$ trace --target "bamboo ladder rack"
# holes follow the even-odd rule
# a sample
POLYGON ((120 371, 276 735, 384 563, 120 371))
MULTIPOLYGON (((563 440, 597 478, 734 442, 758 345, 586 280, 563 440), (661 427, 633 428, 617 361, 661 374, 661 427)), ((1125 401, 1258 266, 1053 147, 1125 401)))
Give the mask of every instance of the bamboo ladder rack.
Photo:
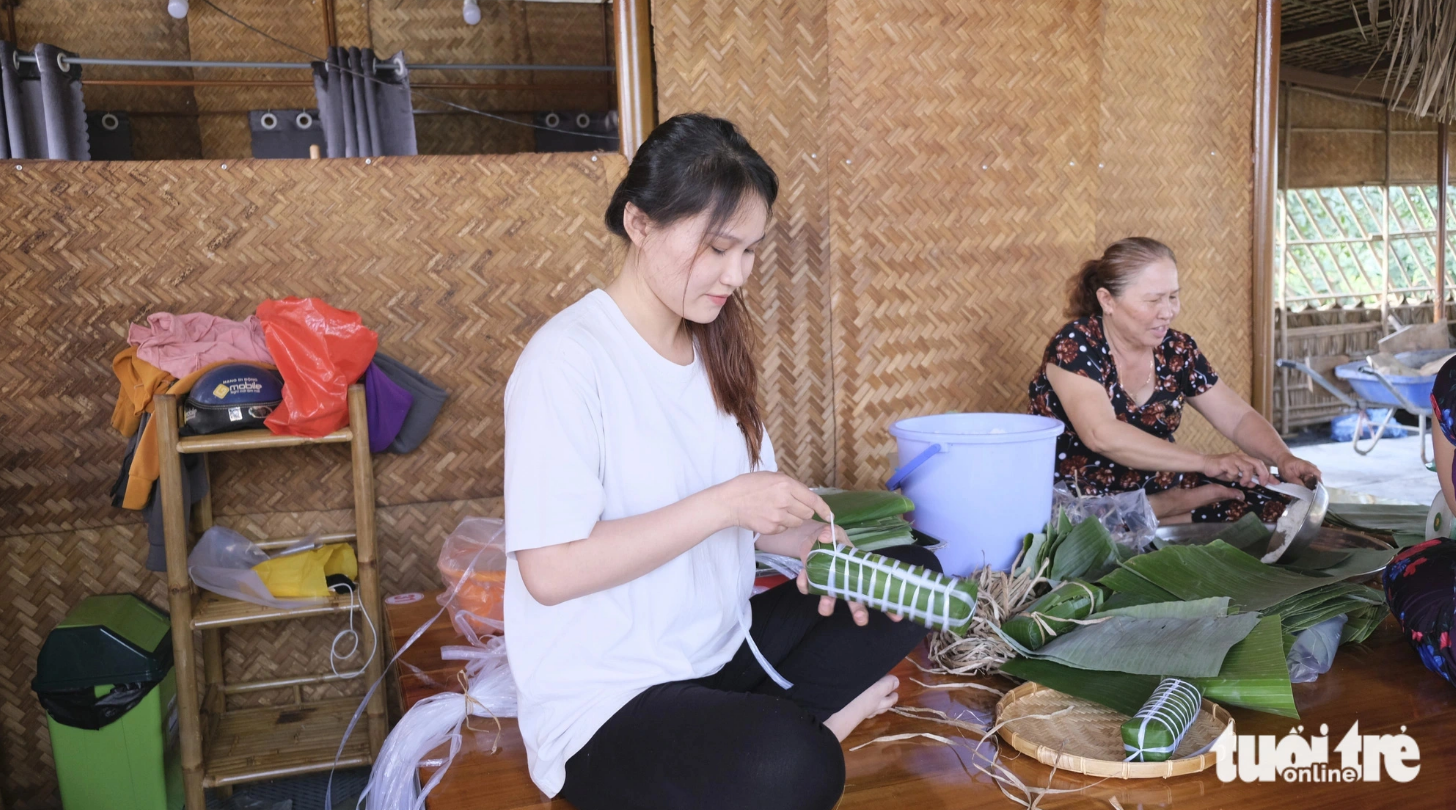
MULTIPOLYGON (((158 395, 155 409, 160 455, 160 484, 177 688, 177 701, 186 810, 205 810, 205 789, 331 769, 358 698, 304 702, 301 688, 344 679, 332 673, 232 683, 223 679, 223 628, 363 610, 376 629, 381 628, 375 528, 375 492, 363 386, 355 384, 348 389, 349 426, 319 438, 275 435, 264 429, 179 438, 176 396, 158 395), (329 443, 350 444, 356 527, 354 532, 322 535, 319 542, 354 542, 359 565, 358 600, 338 595, 302 608, 282 609, 225 598, 195 589, 188 574, 188 519, 183 501, 180 454, 256 450, 329 443), (226 703, 229 695, 284 689, 293 690, 292 704, 228 711, 226 703), (193 633, 202 633, 203 681, 198 684, 193 633), (199 700, 199 686, 206 688, 199 700)), ((389 730, 382 691, 377 691, 368 703, 366 728, 352 738, 337 761, 338 768, 372 764, 389 730)), ((195 508, 199 532, 214 524, 210 488, 195 508)), ((372 683, 384 672, 380 655, 372 654, 363 676, 372 683)), ((303 538, 285 538, 257 542, 265 551, 285 548, 303 538)), ((371 652, 381 649, 376 634, 371 652)))

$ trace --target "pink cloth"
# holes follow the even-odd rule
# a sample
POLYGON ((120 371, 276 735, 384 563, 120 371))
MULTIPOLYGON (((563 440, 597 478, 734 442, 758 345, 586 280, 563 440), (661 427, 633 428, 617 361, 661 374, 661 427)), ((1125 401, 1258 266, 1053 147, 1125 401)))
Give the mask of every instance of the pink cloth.
POLYGON ((273 360, 267 348, 260 322, 256 315, 251 315, 241 323, 205 313, 191 313, 180 315, 163 312, 150 315, 146 326, 131 324, 127 342, 137 347, 138 358, 169 373, 179 379, 208 364, 226 360, 262 362, 272 364, 273 360))

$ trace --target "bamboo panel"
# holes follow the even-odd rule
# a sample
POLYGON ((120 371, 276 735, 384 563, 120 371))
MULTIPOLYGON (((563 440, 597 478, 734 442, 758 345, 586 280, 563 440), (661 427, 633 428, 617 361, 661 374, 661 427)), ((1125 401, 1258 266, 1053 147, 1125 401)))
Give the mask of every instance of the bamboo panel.
MULTIPOLYGON (((16 24, 23 47, 30 48, 37 42, 46 42, 84 56, 141 59, 189 60, 189 21, 173 19, 166 11, 166 3, 155 0, 27 0, 13 4, 16 24)), ((83 92, 87 109, 191 113, 197 109, 190 87, 85 86, 83 92)), ((174 68, 148 68, 105 66, 83 66, 83 79, 124 78, 190 79, 190 70, 174 68)))
MULTIPOLYGON (((304 62, 323 57, 327 49, 323 17, 316 0, 231 0, 222 6, 227 12, 288 45, 280 44, 245 28, 204 3, 192 3, 189 12, 191 58, 198 60, 304 62)), ((194 89, 198 111, 265 109, 304 109, 317 106, 313 89, 311 85, 295 87, 200 87, 194 89)), ((280 79, 307 80, 312 77, 308 70, 238 69, 206 69, 204 78, 217 79, 274 80, 280 79)))
MULTIPOLYGON (((1289 188, 1312 188, 1361 185, 1382 182, 1385 175, 1385 135, 1381 133, 1345 132, 1290 132, 1288 182, 1289 188)), ((1408 147, 1407 139, 1428 142, 1434 139, 1421 136, 1392 136, 1392 175, 1395 175, 1395 146, 1408 147)), ((1427 162, 1434 166, 1434 149, 1432 145, 1427 162)))
POLYGON ((747 301, 761 327, 763 341, 760 347, 761 401, 781 469, 807 482, 831 482, 834 475, 834 415, 830 357, 829 238, 828 127, 829 97, 827 0, 748 0, 736 3, 695 2, 659 3, 654 12, 654 39, 660 118, 697 110, 733 119, 780 176, 779 199, 748 290, 747 301))
POLYGON ((229 113, 225 114, 205 113, 197 117, 202 158, 210 160, 240 160, 252 157, 251 132, 248 115, 229 113))
MULTIPOLYGON (((1254 0, 1194 5, 1176 0, 1107 0, 1103 5, 1100 131, 1100 187, 1097 211, 1097 240, 1099 247, 1131 234, 1153 236, 1172 246, 1179 260, 1183 313, 1174 326, 1193 335, 1221 375, 1222 382, 1247 397, 1252 373, 1251 317, 1272 317, 1267 313, 1251 313, 1252 255, 1252 156, 1249 135, 1252 125, 1256 9, 1254 0)), ((1178 440, 1206 452, 1233 447, 1190 409, 1178 440)))
POLYGON ((373 39, 369 16, 371 3, 367 0, 333 0, 334 20, 337 42, 345 46, 372 47, 373 39))
MULTIPOLYGON (((136 525, 4 538, 3 609, 8 620, 0 626, 0 686, 8 696, 0 724, 0 758, 5 764, 1 789, 15 810, 59 807, 44 713, 30 690, 37 652, 45 637, 73 605, 89 594, 134 592, 156 605, 166 606, 165 577, 141 569, 145 534, 136 525)), ((444 537, 466 516, 500 516, 501 504, 498 498, 385 507, 377 511, 383 594, 440 588, 435 562, 444 537)), ((226 672, 229 681, 281 677, 304 672, 328 671, 328 647, 334 635, 347 624, 342 616, 228 630, 226 672)), ((353 512, 348 508, 322 513, 299 512, 226 517, 219 521, 252 537, 289 536, 352 526, 353 512)), ((304 688, 306 700, 358 696, 364 685, 358 680, 304 688)), ((231 696, 235 708, 287 702, 291 697, 287 690, 231 696)), ((362 657, 344 663, 358 669, 362 657)), ((364 631, 364 650, 368 649, 368 631, 364 631)))
MULTIPOLYGON (((154 311, 203 311, 243 318, 267 297, 316 295, 361 315, 380 335, 382 348, 441 384, 451 395, 428 441, 413 454, 379 456, 376 473, 381 506, 498 495, 502 470, 500 398, 517 353, 542 322, 614 274, 616 242, 605 234, 600 215, 625 163, 616 155, 561 154, 352 160, 168 163, 27 164, 23 171, 0 172, 0 197, 12 202, 0 210, 0 318, 8 325, 0 351, 0 419, 7 424, 5 476, 0 477, 0 531, 15 534, 134 523, 137 515, 110 507, 107 495, 125 446, 107 423, 116 392, 109 358, 125 345, 125 327, 154 311), (55 213, 84 206, 88 215, 55 219, 55 213), (62 347, 69 360, 59 368, 49 359, 62 347)), ((317 463, 280 463, 280 455, 243 453, 218 464, 218 514, 340 507, 321 492, 348 490, 319 484, 338 465, 332 454, 317 463)))
MULTIPOLYGON (((894 443, 885 429, 899 418, 957 410, 1025 411, 1026 391, 1045 343, 1062 321, 1063 281, 1094 248, 1097 181, 1097 58, 1100 4, 1091 0, 1035 0, 1015 5, 938 3, 931 14, 921 4, 900 1, 871 4, 833 3, 829 9, 833 151, 832 239, 837 465, 841 486, 880 487, 894 465, 894 443)), ((1171 68, 1184 63, 1168 54, 1157 66, 1171 68)))

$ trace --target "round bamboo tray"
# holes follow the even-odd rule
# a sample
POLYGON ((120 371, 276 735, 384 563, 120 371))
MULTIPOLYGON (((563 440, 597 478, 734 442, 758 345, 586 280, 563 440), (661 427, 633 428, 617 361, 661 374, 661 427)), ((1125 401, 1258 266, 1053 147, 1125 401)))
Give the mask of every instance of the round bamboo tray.
POLYGON ((1068 695, 1029 681, 1007 693, 997 704, 997 722, 1000 736, 1015 749, 1060 770, 1096 776, 1128 779, 1170 777, 1200 772, 1216 764, 1216 754, 1210 751, 1197 756, 1188 756, 1216 739, 1234 720, 1223 708, 1204 699, 1199 716, 1180 744, 1176 757, 1163 762, 1126 762, 1120 728, 1127 716, 1096 703, 1068 695), (1026 717, 1032 715, 1049 715, 1071 706, 1071 711, 1046 719, 1026 717))

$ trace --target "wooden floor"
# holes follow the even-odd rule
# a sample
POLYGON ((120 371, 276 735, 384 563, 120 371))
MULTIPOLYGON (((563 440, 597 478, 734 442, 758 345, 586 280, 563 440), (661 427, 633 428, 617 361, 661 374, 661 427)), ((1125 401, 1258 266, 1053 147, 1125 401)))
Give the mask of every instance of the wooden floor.
MULTIPOLYGON (((1213 771, 1166 780, 1100 780, 1058 772, 1002 745, 1000 761, 1028 785, 1076 792, 1045 795, 1039 808, 1154 808, 1256 810, 1371 808, 1419 810, 1456 807, 1456 689, 1422 667, 1415 654, 1397 634, 1393 621, 1387 621, 1367 643, 1341 648, 1333 670, 1314 683, 1294 686, 1305 734, 1318 734, 1320 724, 1328 724, 1331 750, 1357 719, 1363 735, 1408 733, 1420 747, 1421 770, 1415 780, 1401 785, 1384 776, 1380 782, 1347 784, 1221 783, 1213 771)), ((977 741, 946 726, 893 714, 869 720, 846 743, 847 784, 840 810, 935 810, 939 808, 1016 808, 987 776, 968 770, 977 741), (927 731, 956 740, 956 748, 922 739, 847 750, 878 736, 927 731)), ((490 720, 483 723, 491 731, 467 732, 463 751, 428 801, 429 810, 515 810, 519 808, 571 808, 567 802, 547 800, 528 778, 524 747, 513 720, 505 720, 496 755, 488 754, 497 735, 490 720)), ((463 643, 443 618, 418 640, 397 665, 399 694, 406 705, 448 686, 458 690, 457 663, 440 661, 439 646, 463 643)), ((896 670, 902 681, 902 705, 936 708, 953 716, 994 713, 995 695, 977 690, 926 690, 910 682, 912 676, 933 684, 955 680, 922 676, 907 660, 896 670)), ((387 606, 386 612, 393 644, 400 644, 438 609, 432 594, 412 604, 387 606)), ((1296 723, 1282 718, 1234 709, 1238 733, 1285 736, 1296 723)), ((992 677, 979 681, 1005 690, 1012 683, 992 677)))

